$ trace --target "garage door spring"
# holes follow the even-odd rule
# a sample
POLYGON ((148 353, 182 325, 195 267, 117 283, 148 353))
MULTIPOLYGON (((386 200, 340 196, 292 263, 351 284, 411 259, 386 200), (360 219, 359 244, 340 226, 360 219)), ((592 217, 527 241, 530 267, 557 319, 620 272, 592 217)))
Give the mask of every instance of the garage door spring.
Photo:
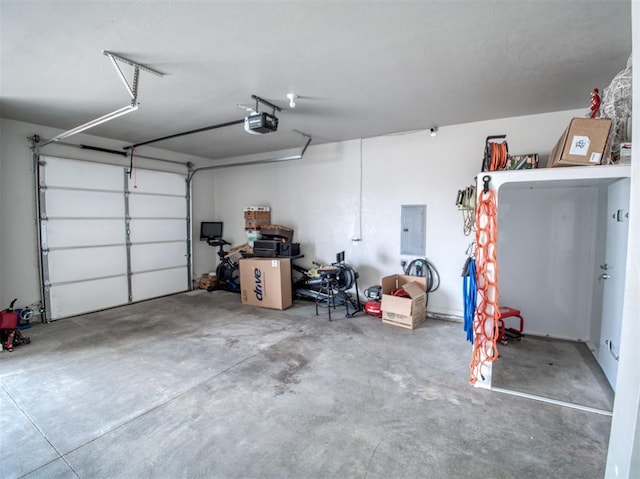
POLYGON ((482 369, 485 363, 495 361, 498 357, 497 341, 499 336, 498 321, 500 317, 498 302, 498 272, 496 246, 497 238, 497 208, 495 194, 489 187, 490 176, 483 176, 484 187, 478 198, 478 206, 476 212, 476 242, 475 259, 477 270, 477 278, 478 297, 474 327, 474 340, 470 370, 470 383, 475 385, 479 376, 484 380, 482 369))

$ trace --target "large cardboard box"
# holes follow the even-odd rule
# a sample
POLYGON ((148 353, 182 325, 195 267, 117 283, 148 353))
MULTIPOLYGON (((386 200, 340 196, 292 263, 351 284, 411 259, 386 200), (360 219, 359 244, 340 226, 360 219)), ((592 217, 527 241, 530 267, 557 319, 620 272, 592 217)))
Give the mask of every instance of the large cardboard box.
POLYGON ((291 259, 251 258, 244 258, 239 260, 240 282, 242 304, 281 310, 288 308, 292 305, 291 259))
POLYGON ((612 121, 608 119, 573 118, 552 151, 547 164, 548 167, 566 166, 597 165, 601 164, 605 150, 612 121))
POLYGON ((381 278, 382 294, 381 308, 382 310, 382 322, 409 329, 414 329, 426 320, 427 295, 426 288, 426 278, 406 275, 392 275, 381 278), (393 291, 400 288, 404 289, 408 293, 409 297, 400 297, 392 295, 393 291))

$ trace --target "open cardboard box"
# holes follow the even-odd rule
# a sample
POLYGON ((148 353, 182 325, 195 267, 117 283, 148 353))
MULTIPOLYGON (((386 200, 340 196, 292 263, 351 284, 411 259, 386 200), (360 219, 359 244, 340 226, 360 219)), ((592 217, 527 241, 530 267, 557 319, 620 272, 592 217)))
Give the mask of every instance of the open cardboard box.
POLYGON ((612 123, 610 119, 573 118, 552 151, 547 164, 548 167, 598 165, 602 163, 603 157, 612 123))
POLYGON ((381 278, 382 292, 382 299, 381 306, 383 323, 390 324, 409 329, 414 329, 426 320, 427 295, 426 288, 426 278, 414 276, 395 274, 381 278), (400 297, 392 295, 393 291, 401 287, 408 293, 409 297, 400 297))

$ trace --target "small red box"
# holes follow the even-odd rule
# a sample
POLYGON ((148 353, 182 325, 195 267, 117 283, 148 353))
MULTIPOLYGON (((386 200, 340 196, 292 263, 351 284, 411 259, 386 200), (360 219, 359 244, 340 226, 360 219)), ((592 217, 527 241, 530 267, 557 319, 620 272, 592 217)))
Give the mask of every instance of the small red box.
POLYGON ((13 330, 18 328, 19 324, 19 316, 17 312, 14 311, 4 310, 0 312, 0 330, 13 330))

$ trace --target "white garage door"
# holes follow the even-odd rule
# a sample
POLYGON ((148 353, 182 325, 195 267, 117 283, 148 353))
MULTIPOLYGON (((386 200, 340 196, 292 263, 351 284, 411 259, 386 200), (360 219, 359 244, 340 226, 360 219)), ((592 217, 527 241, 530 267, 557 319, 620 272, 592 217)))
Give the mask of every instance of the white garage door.
POLYGON ((185 177, 177 174, 147 170, 137 170, 135 176, 128 180, 129 199, 128 208, 130 244, 131 300, 135 302, 188 289, 188 262, 186 181, 185 177))
POLYGON ((185 175, 137 169, 131 180, 123 167, 92 162, 51 157, 41 157, 39 172, 41 254, 47 318, 53 320, 187 290, 189 277, 188 266, 187 220, 188 214, 185 175))

